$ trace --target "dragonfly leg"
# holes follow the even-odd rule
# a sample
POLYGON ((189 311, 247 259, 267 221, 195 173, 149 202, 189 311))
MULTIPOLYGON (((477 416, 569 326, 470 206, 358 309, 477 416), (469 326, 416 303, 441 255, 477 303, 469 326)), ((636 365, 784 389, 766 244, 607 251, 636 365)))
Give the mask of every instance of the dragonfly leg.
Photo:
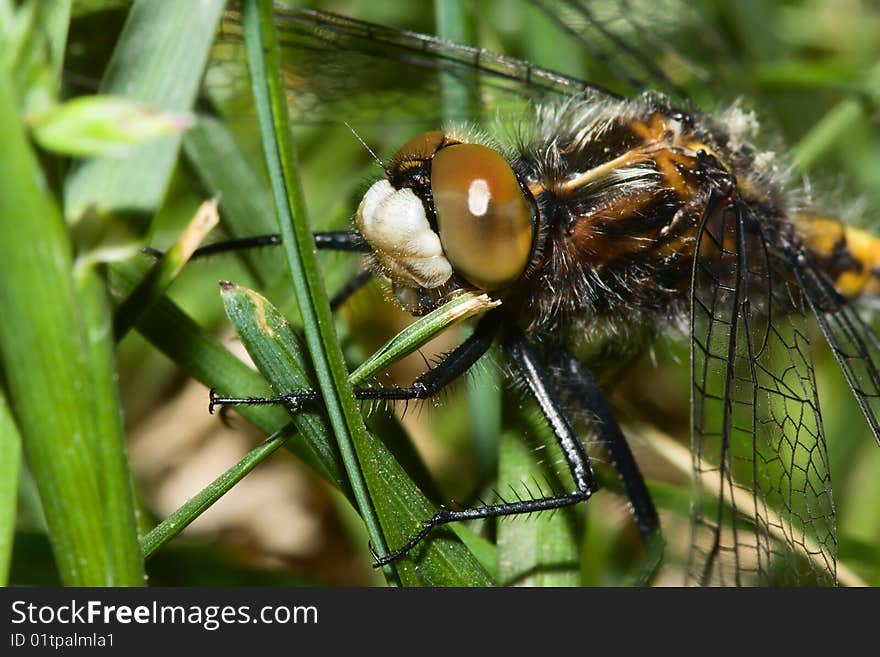
POLYGON ((330 300, 330 307, 333 312, 344 303, 355 293, 368 283, 372 279, 374 271, 369 270, 363 270, 350 279, 330 300))
POLYGON ((663 536, 658 513, 637 463, 609 404, 590 370, 562 347, 552 351, 549 357, 551 367, 557 369, 565 380, 569 397, 591 416, 593 429, 599 442, 603 445, 620 479, 646 550, 647 559, 637 579, 638 584, 645 585, 652 581, 662 562, 665 548, 665 540, 663 536))
MULTIPOLYGON (((190 259, 197 259, 247 249, 281 245, 281 238, 280 234, 267 234, 213 243, 196 249, 190 259)), ((360 234, 352 231, 333 231, 331 232, 317 232, 313 234, 316 248, 323 250, 330 250, 346 252, 369 252, 369 247, 360 234)), ((373 273, 369 271, 362 271, 356 275, 334 295, 330 302, 331 310, 335 310, 369 281, 373 273)), ((162 257, 165 253, 151 247, 144 247, 141 252, 156 258, 162 257)))
POLYGON ((609 404, 602 393, 592 373, 586 367, 563 348, 559 348, 550 355, 551 367, 558 368, 568 387, 569 394, 580 406, 582 410, 587 411, 593 418, 592 426, 600 443, 604 446, 610 457, 612 465, 618 473, 629 501, 640 533, 645 543, 649 544, 660 531, 658 514, 647 488, 642 474, 609 404))
MULTIPOLYGON (((403 401, 427 399, 436 394, 472 366, 490 347, 500 327, 499 315, 495 312, 491 312, 482 318, 470 337, 444 357, 440 363, 417 378, 409 387, 357 387, 353 390, 355 398, 362 400, 376 400, 403 401)), ((218 396, 212 390, 208 409, 212 413, 217 405, 262 405, 283 404, 295 410, 308 403, 315 403, 320 399, 318 391, 311 389, 302 389, 271 397, 245 398, 224 397, 218 396)))
MULTIPOLYGON (((281 245, 281 238, 280 234, 265 234, 213 243, 196 249, 191 256, 191 260, 231 252, 254 248, 281 245)), ((316 248, 323 250, 330 250, 350 252, 369 252, 369 246, 360 234, 355 231, 330 231, 313 233, 316 248)), ((145 254, 160 258, 165 253, 151 247, 146 247, 142 250, 145 254)))
POLYGON ((525 514, 565 507, 589 499, 595 491, 597 486, 590 461, 572 425, 563 412, 543 367, 532 350, 520 336, 505 343, 506 349, 531 394, 536 400, 566 458, 575 484, 575 490, 567 493, 538 498, 491 504, 458 510, 440 509, 430 518, 424 522, 422 528, 401 546, 385 555, 379 555, 373 552, 376 567, 381 567, 405 555, 424 539, 436 527, 457 521, 525 514))
POLYGON ((426 537, 434 528, 453 522, 483 518, 490 518, 511 515, 527 514, 542 511, 550 510, 572 505, 589 498, 594 490, 587 489, 556 496, 488 505, 458 510, 442 509, 438 511, 429 519, 424 522, 421 530, 415 534, 403 545, 385 555, 379 555, 371 548, 375 568, 382 567, 404 556, 426 537))

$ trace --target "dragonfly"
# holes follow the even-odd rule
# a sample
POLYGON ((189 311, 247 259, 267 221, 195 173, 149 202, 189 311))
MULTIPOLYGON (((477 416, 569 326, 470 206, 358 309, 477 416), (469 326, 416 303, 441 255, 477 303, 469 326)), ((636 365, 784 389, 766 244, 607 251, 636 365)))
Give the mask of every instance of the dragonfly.
MULTIPOLYGON (((397 304, 414 315, 425 314, 461 290, 483 290, 503 302, 478 322, 472 335, 409 385, 356 389, 360 399, 409 401, 431 398, 467 371, 493 345, 500 345, 512 381, 535 400, 569 468, 570 487, 437 512, 404 544, 376 557, 379 565, 405 557, 438 526, 457 521, 533 513, 589 502, 598 488, 593 454, 588 453, 572 418, 572 410, 590 417, 590 428, 618 474, 635 523, 646 545, 661 536, 659 515, 630 447, 597 376, 604 364, 577 356, 582 343, 600 339, 623 353, 645 351, 657 335, 676 330, 686 333, 690 348, 692 470, 695 483, 687 580, 699 584, 837 583, 837 539, 829 460, 810 341, 812 321, 824 337, 873 436, 880 441, 880 340, 855 305, 880 299, 880 240, 806 205, 803 187, 786 173, 784 156, 754 146, 760 126, 752 113, 737 105, 704 114, 652 57, 617 35, 589 3, 573 2, 545 9, 605 71, 607 80, 596 83, 486 50, 320 11, 278 7, 279 40, 294 62, 286 73, 292 106, 300 117, 389 122, 406 112, 415 96, 441 97, 443 79, 507 112, 518 106, 520 121, 508 135, 487 135, 469 126, 441 122, 439 101, 409 125, 410 135, 388 161, 376 157, 384 175, 367 187, 354 214, 357 231, 317 235, 317 247, 368 253, 370 267, 345 289, 339 303, 372 275, 385 280, 397 304), (383 85, 384 102, 353 107, 370 85, 383 85)), ((299 390, 272 398, 212 397, 212 404, 319 403, 315 390, 299 390)), ((231 12, 218 39, 218 66, 229 64, 241 39, 239 17, 231 12)), ((651 47, 664 48, 663 35, 635 20, 629 27, 651 47)), ((700 66, 682 56, 675 60, 702 76, 700 66)), ((272 243, 276 238, 262 235, 250 244, 272 243)))

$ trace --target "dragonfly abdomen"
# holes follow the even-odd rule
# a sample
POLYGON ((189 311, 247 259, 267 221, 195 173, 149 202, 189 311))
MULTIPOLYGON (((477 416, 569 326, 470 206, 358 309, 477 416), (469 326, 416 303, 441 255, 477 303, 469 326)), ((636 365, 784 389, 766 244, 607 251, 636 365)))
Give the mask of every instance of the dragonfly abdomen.
POLYGON ((828 274, 837 290, 847 298, 875 304, 880 302, 880 238, 862 229, 846 225, 834 218, 805 214, 798 214, 795 219, 795 224, 806 248, 816 263, 828 274))

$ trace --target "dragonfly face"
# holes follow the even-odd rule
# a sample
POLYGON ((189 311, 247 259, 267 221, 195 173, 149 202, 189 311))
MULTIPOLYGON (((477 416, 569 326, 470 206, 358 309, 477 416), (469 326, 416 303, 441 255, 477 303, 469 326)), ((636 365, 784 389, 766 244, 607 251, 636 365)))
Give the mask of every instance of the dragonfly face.
MULTIPOLYGON (((509 90, 520 83, 528 101, 514 139, 506 142, 453 127, 412 136, 384 166, 385 176, 366 190, 354 217, 359 231, 371 248, 374 269, 389 280, 398 304, 416 315, 426 312, 460 289, 475 288, 502 299, 502 307, 469 344, 482 347, 498 339, 555 432, 575 485, 565 504, 588 499, 595 488, 590 459, 573 440, 564 405, 580 405, 580 412, 599 419, 593 427, 617 468, 643 537, 656 532, 656 513, 622 436, 613 435, 616 423, 590 372, 570 356, 572 333, 589 334, 597 323, 626 340, 636 325, 647 326, 643 341, 678 323, 687 325, 691 347, 692 415, 692 463, 696 481, 689 577, 693 582, 729 584, 784 582, 835 583, 837 542, 829 463, 806 322, 815 317, 875 436, 880 435, 880 349, 876 335, 857 315, 850 300, 873 298, 878 288, 878 241, 868 233, 852 230, 806 206, 782 171, 784 159, 752 145, 758 122, 739 106, 716 115, 681 109, 664 95, 635 93, 625 96, 518 61, 328 15, 294 11, 279 15, 284 44, 308 52, 342 51, 382 66, 406 64, 509 90)), ((674 94, 676 87, 643 62, 645 76, 674 94)), ((605 30, 586 5, 579 15, 594 30, 605 30)), ((314 79, 306 95, 322 99, 321 81, 314 79)))
POLYGON ((387 178, 372 185, 361 202, 356 215, 358 229, 372 248, 379 266, 393 283, 398 301, 413 314, 424 314, 428 302, 442 299, 463 286, 494 292, 510 287, 522 276, 534 249, 537 219, 534 200, 525 186, 521 185, 511 167, 497 151, 480 144, 466 143, 446 133, 436 131, 419 135, 402 147, 388 166, 387 178))

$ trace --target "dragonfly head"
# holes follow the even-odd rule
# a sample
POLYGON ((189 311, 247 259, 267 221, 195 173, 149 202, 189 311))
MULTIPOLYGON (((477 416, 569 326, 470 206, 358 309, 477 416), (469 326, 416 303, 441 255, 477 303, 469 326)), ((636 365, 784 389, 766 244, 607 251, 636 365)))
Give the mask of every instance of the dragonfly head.
POLYGON ((482 144, 465 143, 443 132, 433 131, 417 136, 402 147, 387 166, 387 177, 373 184, 364 195, 357 212, 357 226, 373 250, 381 270, 392 281, 397 299, 406 309, 413 311, 413 300, 441 296, 460 287, 497 293, 511 286, 523 275, 532 255, 536 221, 534 206, 510 165, 498 151, 482 144))

